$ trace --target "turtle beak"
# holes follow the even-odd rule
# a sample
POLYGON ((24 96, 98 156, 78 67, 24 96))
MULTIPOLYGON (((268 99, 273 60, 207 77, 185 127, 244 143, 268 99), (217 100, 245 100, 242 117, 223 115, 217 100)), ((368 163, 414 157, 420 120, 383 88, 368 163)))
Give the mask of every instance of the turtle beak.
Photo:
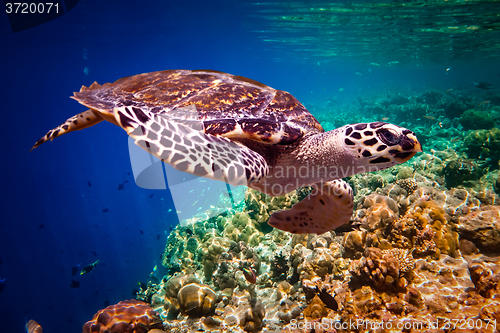
POLYGON ((423 152, 422 146, 416 136, 413 132, 405 135, 400 144, 401 149, 402 151, 395 154, 395 158, 399 160, 399 164, 405 162, 411 159, 415 154, 419 152, 423 152))
POLYGON ((414 133, 411 133, 407 135, 408 138, 413 141, 414 146, 413 151, 414 149, 415 153, 419 152, 423 152, 422 146, 421 145, 418 139, 414 133))

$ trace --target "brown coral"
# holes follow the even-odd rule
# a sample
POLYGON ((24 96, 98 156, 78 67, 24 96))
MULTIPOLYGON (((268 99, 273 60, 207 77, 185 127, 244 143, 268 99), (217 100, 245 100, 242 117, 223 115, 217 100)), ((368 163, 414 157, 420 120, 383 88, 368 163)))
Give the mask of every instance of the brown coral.
POLYGON ((486 263, 482 262, 474 262, 469 265, 469 270, 472 282, 473 282, 476 290, 480 295, 486 298, 490 298, 495 295, 500 294, 500 288, 498 285, 500 281, 500 272, 492 270, 486 263))
POLYGON ((136 300, 126 300, 114 305, 109 306, 104 309, 99 311, 94 315, 92 320, 84 324, 83 329, 83 333, 92 333, 90 332, 106 333, 110 332, 117 333, 145 333, 154 328, 161 329, 163 328, 163 324, 151 307, 150 307, 144 302, 136 300))
POLYGON ((210 313, 213 309, 215 305, 216 297, 215 292, 211 288, 206 285, 195 283, 191 283, 182 287, 179 292, 177 296, 181 312, 186 315, 193 317, 199 317, 206 314, 210 313))
POLYGON ((326 306, 320 298, 316 295, 304 310, 304 317, 309 320, 314 320, 322 318, 327 316, 328 314, 328 310, 326 306))
POLYGON ((393 221, 398 218, 399 211, 397 203, 389 197, 376 194, 372 194, 363 199, 363 207, 366 208, 365 216, 361 219, 361 225, 366 229, 371 231, 380 228, 393 221))
POLYGON ((408 273, 411 273, 415 265, 412 255, 405 249, 399 249, 381 250, 377 248, 367 248, 365 251, 365 256, 359 260, 353 261, 349 269, 354 278, 354 284, 361 283, 368 278, 373 284, 375 288, 382 291, 387 290, 393 290, 404 289, 408 284, 407 278, 403 277, 408 273))
POLYGON ((401 179, 396 182, 399 186, 405 190, 406 190, 407 194, 410 195, 417 190, 418 186, 418 183, 413 179, 401 179))
POLYGON ((500 252, 500 208, 497 206, 486 206, 471 212, 465 216, 459 218, 459 231, 461 236, 475 243, 479 247, 490 252, 500 252))
POLYGON ((30 320, 26 325, 26 332, 29 333, 43 333, 43 330, 41 326, 34 320, 30 320))

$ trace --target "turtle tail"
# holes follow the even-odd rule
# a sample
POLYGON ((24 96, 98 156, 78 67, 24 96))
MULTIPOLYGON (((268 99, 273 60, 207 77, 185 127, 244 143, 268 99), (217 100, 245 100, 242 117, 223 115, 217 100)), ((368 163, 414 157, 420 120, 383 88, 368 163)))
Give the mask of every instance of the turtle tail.
POLYGON ((55 128, 51 130, 44 136, 36 142, 34 146, 30 150, 30 151, 42 144, 50 140, 51 141, 55 138, 67 133, 74 131, 83 129, 94 125, 102 121, 103 119, 98 113, 93 111, 89 109, 68 119, 62 124, 55 128))

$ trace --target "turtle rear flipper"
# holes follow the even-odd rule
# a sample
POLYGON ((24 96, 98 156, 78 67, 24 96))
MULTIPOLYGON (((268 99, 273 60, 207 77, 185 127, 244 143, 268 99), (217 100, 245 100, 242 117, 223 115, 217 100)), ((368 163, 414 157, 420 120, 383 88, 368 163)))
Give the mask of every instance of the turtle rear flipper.
POLYGON ((264 158, 259 154, 224 137, 210 135, 175 121, 164 115, 152 113, 147 110, 134 107, 120 107, 114 109, 115 121, 135 140, 135 144, 180 171, 211 179, 224 181, 234 186, 243 185, 249 185, 254 182, 258 182, 266 177, 269 172, 269 168, 264 158))
POLYGON ((273 213, 269 219, 268 224, 276 228, 298 234, 311 233, 321 234, 334 229, 342 225, 349 223, 353 210, 353 196, 351 187, 344 180, 335 180, 320 184, 316 184, 311 194, 301 201, 297 203, 290 209, 273 213))
POLYGON ((102 121, 103 119, 98 113, 93 111, 89 109, 88 110, 69 118, 63 123, 57 127, 51 130, 44 136, 36 142, 34 146, 30 150, 30 151, 36 148, 40 145, 50 140, 51 141, 55 138, 64 134, 74 131, 83 129, 94 125, 102 121))

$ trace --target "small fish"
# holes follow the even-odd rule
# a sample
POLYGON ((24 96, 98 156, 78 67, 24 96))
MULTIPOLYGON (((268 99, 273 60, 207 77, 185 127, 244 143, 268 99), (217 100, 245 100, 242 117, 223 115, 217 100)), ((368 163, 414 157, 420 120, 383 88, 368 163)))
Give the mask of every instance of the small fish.
POLYGON ((45 223, 44 225, 43 223, 38 226, 39 229, 43 229, 45 227, 45 223))
POLYGON ((324 289, 320 291, 317 291, 317 294, 319 297, 327 307, 335 311, 338 310, 338 304, 334 297, 329 294, 326 290, 327 289, 324 289))
POLYGON ((358 72, 357 72, 355 74, 360 76, 364 75, 362 73, 358 72))
POLYGON ((29 333, 43 333, 43 329, 42 328, 36 321, 32 320, 31 320, 26 323, 26 332, 29 333))
POLYGON ((124 184, 122 183, 118 185, 118 190, 123 190, 124 188, 124 184))
POLYGON ((390 61, 390 62, 385 65, 387 66, 391 66, 395 65, 399 63, 399 61, 390 61))
POLYGON ((71 288, 79 288, 80 286, 80 285, 79 281, 73 280, 72 281, 70 285, 71 288))
POLYGON ((160 240, 161 235, 159 233, 156 237, 157 240, 160 240))
POLYGON ((372 62, 371 64, 372 66, 376 66, 380 67, 380 64, 376 63, 377 62, 372 62))
POLYGON ((451 67, 450 67, 446 69, 446 72, 449 72, 451 69, 451 67))
POLYGON ((109 300, 105 300, 104 303, 104 307, 106 307, 110 305, 110 301, 109 300))
POLYGON ((245 279, 250 283, 255 284, 257 278, 255 270, 252 268, 243 268, 242 272, 243 272, 245 279))
POLYGON ((187 229, 185 230, 187 235, 192 236, 193 234, 193 232, 189 229, 187 229))
POLYGON ((490 101, 488 100, 484 100, 486 101, 479 102, 478 106, 485 105, 491 104, 490 103, 490 101))
POLYGON ((389 118, 388 117, 384 117, 380 120, 385 121, 389 120, 389 118))
POLYGON ((458 137, 453 139, 449 142, 453 143, 457 142, 461 140, 462 139, 458 137))
POLYGON ((139 230, 140 234, 143 235, 144 233, 144 231, 143 230, 139 230))
POLYGON ((93 263, 86 266, 81 270, 80 275, 82 275, 90 273, 96 266, 99 262, 99 260, 98 260, 93 263))
POLYGON ((97 256, 97 252, 96 251, 92 251, 93 255, 96 256, 97 256))
POLYGON ((192 204, 192 206, 196 206, 194 205, 199 201, 197 200, 192 204))
POLYGON ((436 118, 432 116, 425 115, 422 117, 430 120, 435 120, 436 118))
POLYGON ((149 198, 153 198, 154 194, 150 194, 149 197, 149 198))
POLYGON ((344 92, 344 88, 339 88, 338 92, 339 91, 340 92, 344 92))
POLYGON ((77 273, 81 264, 78 264, 78 265, 71 267, 72 275, 73 276, 75 276, 77 273))
POLYGON ((87 181, 88 186, 91 187, 92 185, 90 181, 87 181))
POLYGON ((454 90, 453 88, 449 88, 451 89, 447 89, 446 92, 447 93, 448 93, 454 90))
POLYGON ((101 210, 103 211, 101 212, 105 212, 104 213, 109 211, 109 208, 105 208, 101 210))

